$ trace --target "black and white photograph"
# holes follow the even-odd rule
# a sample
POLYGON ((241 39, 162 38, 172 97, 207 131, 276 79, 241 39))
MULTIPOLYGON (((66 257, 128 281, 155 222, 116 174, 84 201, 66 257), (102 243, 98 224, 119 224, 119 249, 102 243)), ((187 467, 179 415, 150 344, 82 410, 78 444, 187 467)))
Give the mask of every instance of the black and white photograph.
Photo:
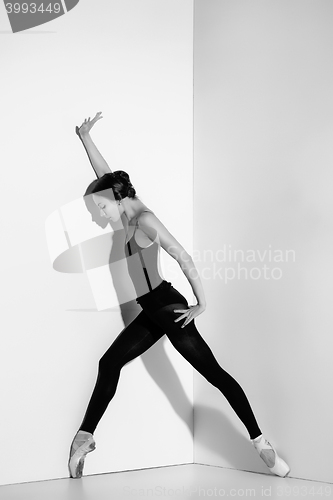
POLYGON ((1 204, 2 256, 1 413, 0 500, 106 500, 126 498, 305 498, 322 500, 333 496, 332 436, 333 326, 333 2, 329 0, 75 0, 4 2, 0 4, 1 132, 2 195, 1 204))

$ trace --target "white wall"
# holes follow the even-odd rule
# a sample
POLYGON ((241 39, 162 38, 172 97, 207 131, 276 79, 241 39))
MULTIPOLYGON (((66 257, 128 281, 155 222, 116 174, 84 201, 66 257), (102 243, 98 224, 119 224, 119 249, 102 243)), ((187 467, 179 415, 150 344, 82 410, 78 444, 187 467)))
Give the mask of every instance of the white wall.
MULTIPOLYGON (((190 251, 192 247, 192 25, 193 19, 192 0, 160 0, 96 0, 92 2, 82 0, 71 12, 46 25, 12 35, 3 5, 0 9, 1 79, 1 133, 2 195, 1 199, 2 263, 1 408, 2 448, 0 462, 1 484, 68 477, 67 463, 70 443, 80 424, 96 380, 98 360, 122 329, 142 308, 98 311, 86 274, 61 274, 52 268, 45 232, 45 222, 51 214, 83 195, 87 186, 95 177, 85 152, 73 129, 85 118, 103 110, 103 117, 92 132, 93 138, 112 168, 126 170, 142 201, 152 209, 175 236, 190 251), (183 210, 188 222, 184 227, 178 211, 183 210), (183 183, 190 188, 180 195, 178 189, 183 183)), ((130 363, 123 369, 116 394, 95 432, 97 450, 86 459, 84 474, 89 474, 190 462, 193 458, 192 433, 192 368, 164 337, 140 358, 130 363)), ((162 251, 165 277, 191 301, 192 291, 178 265, 162 251)))
MULTIPOLYGON (((332 482, 329 453, 332 442, 330 429, 331 331, 331 216, 332 107, 331 34, 332 5, 330 1, 270 1, 208 0, 195 2, 195 103, 194 226, 180 223, 178 203, 192 221, 192 1, 135 0, 81 2, 69 13, 45 26, 12 35, 4 10, 0 10, 1 88, 2 92, 1 149, 3 184, 1 219, 3 245, 1 367, 2 429, 1 484, 66 477, 69 445, 86 408, 96 378, 98 360, 124 326, 137 314, 133 309, 98 311, 86 274, 61 274, 52 269, 45 234, 45 220, 81 195, 95 177, 73 127, 100 109, 105 116, 93 132, 93 137, 113 169, 126 169, 143 202, 153 209, 190 252, 194 228, 194 259, 201 273, 208 304, 206 312, 195 321, 222 366, 238 380, 248 396, 262 429, 292 467, 291 476, 332 482), (231 277, 240 259, 223 261, 223 249, 268 252, 264 261, 240 262, 250 272, 255 267, 279 267, 282 273, 281 279, 231 277), (285 262, 273 262, 277 249, 281 251, 285 262), (294 250, 296 259, 286 262, 286 250, 294 250), (186 182, 189 188, 178 197, 177 187, 186 182), (204 260, 203 249, 213 254, 214 261, 204 260), (225 267, 229 267, 229 281, 225 282, 225 267)), ((192 462, 192 369, 164 338, 141 357, 124 367, 115 398, 95 431, 98 449, 86 461, 85 474, 187 462, 192 462)), ((268 472, 250 444, 246 429, 217 390, 195 372, 195 461, 261 472, 268 472)), ((164 275, 192 302, 191 288, 173 261, 163 253, 164 275)))
MULTIPOLYGON (((247 394, 262 431, 291 466, 290 476, 333 482, 330 450, 333 444, 331 383, 333 374, 332 361, 332 267, 333 99, 332 95, 333 81, 333 3, 329 0, 195 0, 194 44, 194 248, 197 252, 197 266, 207 279, 202 278, 208 306, 205 312, 196 319, 196 324, 224 369, 237 379, 247 394), (239 257, 223 260, 223 249, 243 250, 246 259, 249 249, 267 254, 261 262, 257 253, 255 260, 242 262, 239 257), (204 258, 203 250, 212 251, 213 261, 204 258), (238 279, 238 264, 247 269, 248 279, 243 270, 238 279), (282 261, 274 261, 277 249, 281 251, 282 261), (295 251, 295 261, 290 253, 288 262, 286 250, 295 251), (269 268, 265 279, 263 265, 269 268)), ((194 461, 259 472, 269 472, 253 448, 246 430, 220 392, 195 371, 195 450, 194 461)))

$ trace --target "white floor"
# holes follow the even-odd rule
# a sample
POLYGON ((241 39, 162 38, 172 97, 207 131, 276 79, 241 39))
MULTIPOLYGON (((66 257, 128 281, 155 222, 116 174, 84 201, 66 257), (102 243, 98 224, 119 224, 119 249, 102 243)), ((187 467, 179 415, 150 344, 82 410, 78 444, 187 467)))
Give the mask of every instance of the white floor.
POLYGON ((279 499, 284 498, 295 499, 308 498, 315 499, 333 498, 333 484, 304 480, 290 477, 282 478, 269 474, 263 474, 198 464, 186 464, 182 465, 141 470, 84 476, 80 479, 67 478, 55 480, 0 486, 0 500, 110 500, 124 498, 132 499, 147 498, 185 499, 220 498, 262 498, 279 499))

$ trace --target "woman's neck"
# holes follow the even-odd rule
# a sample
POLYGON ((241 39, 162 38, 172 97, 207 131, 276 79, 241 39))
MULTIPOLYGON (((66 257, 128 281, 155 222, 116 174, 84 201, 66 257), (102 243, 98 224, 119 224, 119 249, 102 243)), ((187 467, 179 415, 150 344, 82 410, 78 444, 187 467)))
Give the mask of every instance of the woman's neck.
POLYGON ((147 206, 144 204, 139 200, 131 200, 127 198, 126 198, 121 201, 123 202, 122 203, 124 208, 124 219, 127 223, 128 226, 133 225, 134 225, 138 216, 143 210, 147 209, 147 206))

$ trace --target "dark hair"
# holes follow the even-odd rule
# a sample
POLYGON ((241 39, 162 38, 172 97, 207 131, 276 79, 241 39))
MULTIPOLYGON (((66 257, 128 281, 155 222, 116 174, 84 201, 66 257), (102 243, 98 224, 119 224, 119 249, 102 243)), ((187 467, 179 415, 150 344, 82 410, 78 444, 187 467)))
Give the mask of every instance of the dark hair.
MULTIPOLYGON (((107 173, 102 176, 94 182, 94 186, 90 191, 90 193, 98 193, 105 190, 112 189, 115 200, 120 200, 128 196, 130 198, 137 198, 135 189, 131 183, 129 176, 126 172, 121 170, 118 170, 111 173, 107 173)), ((100 195, 111 199, 110 195, 109 197, 107 192, 100 195)))

